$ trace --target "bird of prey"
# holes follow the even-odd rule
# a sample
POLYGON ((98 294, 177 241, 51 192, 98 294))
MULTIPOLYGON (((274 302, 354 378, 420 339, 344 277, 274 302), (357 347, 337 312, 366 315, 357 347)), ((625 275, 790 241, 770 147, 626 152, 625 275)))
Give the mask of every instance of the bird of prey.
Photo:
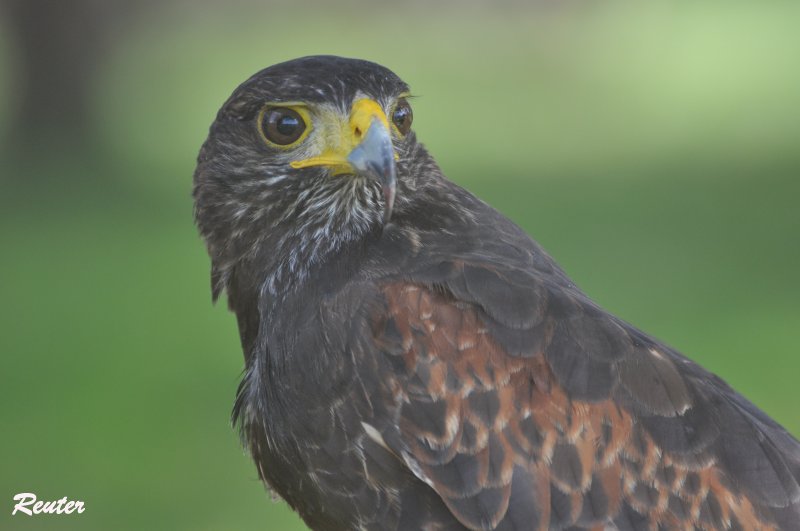
POLYGON ((659 341, 601 309, 578 288, 540 246, 506 217, 445 177, 413 132, 407 84, 387 68, 367 61, 317 55, 270 66, 241 84, 220 110, 199 155, 194 179, 195 219, 210 254, 213 298, 224 292, 237 320, 246 364, 233 411, 261 478, 314 529, 483 530, 596 529, 615 530, 720 529, 800 530, 800 442, 719 378, 659 341))

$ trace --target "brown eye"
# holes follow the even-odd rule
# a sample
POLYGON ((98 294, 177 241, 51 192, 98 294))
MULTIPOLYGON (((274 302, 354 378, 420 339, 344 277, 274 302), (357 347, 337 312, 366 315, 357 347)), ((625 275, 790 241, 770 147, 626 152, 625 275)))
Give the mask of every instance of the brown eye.
POLYGON ((405 98, 398 99, 398 101, 392 114, 392 121, 402 135, 408 134, 413 120, 413 113, 411 107, 405 98))
POLYGON ((297 141, 303 134, 306 129, 306 124, 302 116, 296 111, 289 108, 279 107, 267 108, 263 113, 261 121, 261 129, 266 139, 270 142, 280 146, 287 146, 297 141))

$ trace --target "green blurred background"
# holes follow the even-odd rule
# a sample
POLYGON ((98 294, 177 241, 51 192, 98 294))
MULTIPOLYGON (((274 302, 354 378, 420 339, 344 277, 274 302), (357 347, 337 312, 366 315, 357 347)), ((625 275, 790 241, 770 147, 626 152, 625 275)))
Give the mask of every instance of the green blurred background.
POLYGON ((0 295, 0 529, 112 529, 273 530, 302 529, 301 523, 283 504, 270 502, 228 419, 242 364, 233 315, 210 303, 207 254, 192 225, 191 179, 196 153, 219 106, 240 81, 269 64, 314 52, 361 57, 387 65, 408 81, 415 93, 415 127, 449 176, 513 218, 549 250, 579 285, 606 308, 679 349, 723 377, 795 434, 800 433, 797 336, 800 329, 800 67, 799 2, 668 2, 637 5, 613 2, 448 2, 306 3, 181 1, 3 0, 0 4, 0 295), (24 490, 50 501, 65 496, 86 501, 86 512, 79 516, 10 517, 13 495, 24 490))

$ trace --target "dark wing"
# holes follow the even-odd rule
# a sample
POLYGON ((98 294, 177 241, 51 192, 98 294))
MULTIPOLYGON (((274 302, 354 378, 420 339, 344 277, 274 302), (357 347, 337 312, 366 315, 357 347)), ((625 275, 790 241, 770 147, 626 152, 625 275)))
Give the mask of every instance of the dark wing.
POLYGON ((617 528, 621 530, 660 529, 800 529, 800 444, 783 429, 712 374, 596 307, 575 288, 526 271, 477 263, 441 262, 415 278, 381 285, 379 308, 373 310, 372 327, 381 378, 392 404, 365 426, 372 438, 379 441, 440 496, 461 524, 471 529, 617 528))

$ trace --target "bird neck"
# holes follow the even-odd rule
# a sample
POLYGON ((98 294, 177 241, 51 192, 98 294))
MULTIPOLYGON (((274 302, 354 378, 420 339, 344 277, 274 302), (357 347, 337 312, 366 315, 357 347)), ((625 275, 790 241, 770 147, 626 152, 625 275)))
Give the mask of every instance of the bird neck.
POLYGON ((342 228, 334 232, 321 231, 310 234, 298 234, 294 237, 284 238, 275 246, 268 246, 263 253, 269 255, 261 262, 262 266, 261 290, 262 294, 277 302, 304 289, 309 281, 314 278, 324 290, 333 281, 332 277, 347 274, 352 275, 365 248, 373 241, 380 237, 382 228, 378 223, 371 226, 342 228))

